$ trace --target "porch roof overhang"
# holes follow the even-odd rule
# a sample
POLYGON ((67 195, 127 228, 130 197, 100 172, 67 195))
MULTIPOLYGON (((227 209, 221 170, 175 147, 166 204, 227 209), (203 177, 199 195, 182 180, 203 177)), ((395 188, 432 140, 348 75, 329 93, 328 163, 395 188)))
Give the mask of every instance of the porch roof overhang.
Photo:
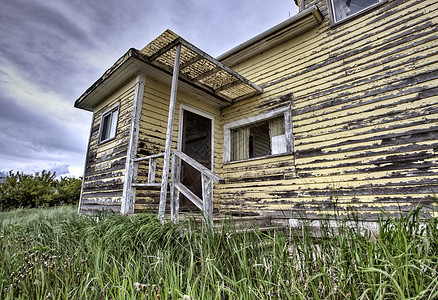
POLYGON ((171 31, 167 30, 141 50, 131 48, 89 88, 75 101, 75 107, 91 111, 106 96, 117 89, 121 85, 141 72, 165 82, 170 82, 172 76, 176 50, 177 45, 181 46, 179 81, 179 89, 193 94, 222 107, 228 106, 234 102, 263 92, 262 88, 251 82, 236 72, 171 31))

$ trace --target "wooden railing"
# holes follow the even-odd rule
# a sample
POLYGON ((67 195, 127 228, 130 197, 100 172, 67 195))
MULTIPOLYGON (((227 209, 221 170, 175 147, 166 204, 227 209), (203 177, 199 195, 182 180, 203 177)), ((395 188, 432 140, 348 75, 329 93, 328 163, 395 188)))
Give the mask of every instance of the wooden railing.
POLYGON ((160 186, 160 182, 156 182, 156 173, 157 159, 163 157, 164 157, 164 153, 160 153, 158 154, 150 155, 148 156, 134 159, 134 170, 135 177, 134 175, 132 186, 133 188, 138 187, 155 187, 160 186), (148 160, 149 167, 148 170, 148 176, 147 183, 137 183, 138 166, 139 162, 144 161, 148 160))
POLYGON ((185 196, 201 210, 203 211, 205 220, 208 225, 212 226, 213 200, 213 182, 222 182, 223 179, 213 172, 181 151, 174 150, 172 154, 171 188, 170 191, 171 215, 171 219, 176 222, 179 218, 179 204, 180 192, 185 196), (202 199, 201 199, 186 187, 181 181, 181 164, 182 160, 201 173, 202 193, 202 199))
MULTIPOLYGON (((172 163, 170 189, 171 219, 176 223, 179 219, 179 205, 180 193, 187 197, 198 208, 203 211, 205 219, 208 225, 212 225, 213 201, 213 183, 223 182, 223 179, 207 168, 181 151, 175 150, 172 153, 172 163), (202 193, 202 199, 196 195, 181 182, 181 166, 182 160, 201 173, 202 193)), ((134 159, 134 174, 132 186, 134 196, 136 187, 159 187, 162 183, 156 181, 156 173, 157 159, 165 156, 163 152, 159 154, 156 154, 134 159), (147 160, 149 164, 147 183, 137 183, 138 163, 147 160)))

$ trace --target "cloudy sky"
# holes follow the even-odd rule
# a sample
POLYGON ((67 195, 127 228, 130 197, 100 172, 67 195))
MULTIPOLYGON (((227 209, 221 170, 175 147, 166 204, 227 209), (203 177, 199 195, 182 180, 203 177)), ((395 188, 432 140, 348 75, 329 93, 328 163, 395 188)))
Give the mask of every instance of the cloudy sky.
POLYGON ((91 118, 91 113, 73 108, 74 101, 120 57, 131 47, 140 49, 164 31, 170 29, 206 52, 215 57, 292 16, 298 12, 292 0, 144 0, 0 0, 0 171, 13 171, 36 172, 44 169, 54 171, 59 175, 82 176, 91 118))

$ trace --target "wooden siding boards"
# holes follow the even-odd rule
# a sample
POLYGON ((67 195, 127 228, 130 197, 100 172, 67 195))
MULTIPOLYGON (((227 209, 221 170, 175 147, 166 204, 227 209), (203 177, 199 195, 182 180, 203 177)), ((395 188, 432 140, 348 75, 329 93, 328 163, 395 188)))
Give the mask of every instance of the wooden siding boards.
POLYGON ((395 213, 413 208, 419 203, 427 205, 436 204, 431 196, 438 191, 438 92, 438 54, 437 16, 438 1, 388 1, 363 15, 333 27, 329 24, 326 0, 305 1, 306 6, 316 4, 326 18, 322 25, 293 39, 233 67, 239 73, 264 88, 264 94, 234 104, 222 111, 224 124, 286 105, 291 104, 295 155, 225 164, 223 173, 226 183, 219 188, 220 208, 244 211, 260 211, 268 214, 315 217, 319 214, 337 210, 343 213, 353 211, 374 220, 382 209, 395 213))
MULTIPOLYGON (((235 102, 227 108, 220 108, 182 92, 178 92, 171 149, 177 149, 180 109, 181 103, 204 111, 214 116, 214 172, 225 179, 225 183, 214 185, 214 208, 224 211, 255 212, 283 217, 317 217, 321 214, 354 213, 374 221, 382 209, 392 213, 405 212, 419 204, 436 205, 433 195, 438 192, 438 37, 438 0, 389 0, 362 14, 334 26, 330 25, 327 0, 303 0, 305 8, 316 5, 326 19, 319 26, 233 66, 235 71, 264 89, 263 94, 235 102), (232 163, 223 163, 224 125, 235 121, 291 106, 294 153, 232 163)), ((134 96, 135 82, 135 77, 95 108, 90 135, 81 203, 81 210, 104 209, 120 210, 134 96), (98 138, 101 114, 120 102, 117 136, 114 140, 98 145, 98 138)), ((164 152, 167 118, 169 111, 170 85, 146 75, 140 122, 137 157, 164 152)), ((135 211, 157 210, 160 192, 159 188, 136 188, 135 211)), ((138 183, 146 182, 148 168, 145 161, 139 164, 138 183)), ((161 181, 162 159, 158 161, 156 181, 161 181)), ((236 53, 236 59, 246 54, 236 53)))
POLYGON ((90 136, 84 176, 80 210, 84 212, 96 210, 109 210, 120 211, 120 207, 123 188, 126 157, 134 96, 135 84, 135 78, 124 85, 116 92, 104 99, 101 104, 96 107, 93 113, 92 128, 90 136), (119 111, 116 137, 112 140, 99 144, 98 137, 102 113, 118 104, 119 106, 119 111))

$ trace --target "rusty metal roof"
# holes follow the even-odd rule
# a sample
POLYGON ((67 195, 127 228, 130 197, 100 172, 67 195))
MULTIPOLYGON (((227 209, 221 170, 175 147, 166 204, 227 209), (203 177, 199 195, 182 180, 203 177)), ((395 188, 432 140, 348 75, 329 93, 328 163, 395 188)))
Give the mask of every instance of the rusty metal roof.
POLYGON ((263 92, 262 88, 251 82, 240 75, 236 72, 193 45, 171 31, 167 30, 142 49, 139 52, 147 57, 147 61, 157 67, 169 72, 172 72, 175 58, 176 46, 181 44, 180 71, 179 77, 184 79, 194 85, 207 90, 221 98, 231 101, 249 97, 263 92))

